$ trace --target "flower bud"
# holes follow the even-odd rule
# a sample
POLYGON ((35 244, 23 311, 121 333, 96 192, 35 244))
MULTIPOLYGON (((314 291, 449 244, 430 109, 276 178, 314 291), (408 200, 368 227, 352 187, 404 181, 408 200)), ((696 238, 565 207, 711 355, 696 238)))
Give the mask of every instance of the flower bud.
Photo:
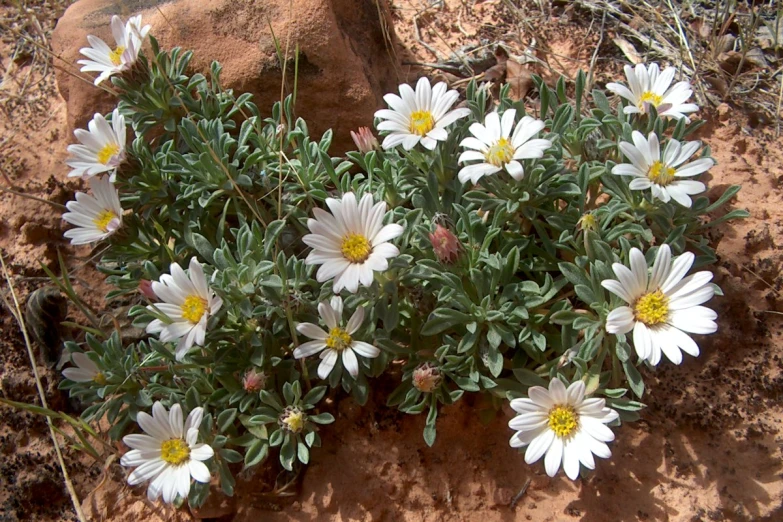
POLYGON ((258 372, 254 366, 245 372, 242 382, 244 390, 248 392, 257 392, 265 388, 266 381, 266 376, 264 372, 258 372))
POLYGON ((359 151, 364 154, 380 148, 378 140, 376 138, 368 127, 360 127, 357 132, 350 131, 350 134, 359 151))
POLYGON ((149 280, 143 279, 139 281, 138 290, 145 296, 149 299, 158 299, 152 288, 152 282, 149 280))
POLYGON ((584 231, 590 230, 591 231, 598 231, 598 223, 596 217, 591 213, 585 213, 579 220, 578 224, 580 229, 584 231))
POLYGON ((283 429, 293 433, 300 433, 304 428, 307 421, 307 415, 299 408, 295 406, 287 406, 277 421, 283 429))
POLYGON ((441 263, 448 264, 454 263, 458 258, 461 245, 458 238, 449 229, 437 224, 434 232, 428 235, 432 244, 433 250, 441 263))
POLYGON ((439 369, 431 363, 424 363, 415 369, 412 376, 413 386, 418 390, 425 393, 429 393, 435 390, 440 385, 442 378, 439 369))

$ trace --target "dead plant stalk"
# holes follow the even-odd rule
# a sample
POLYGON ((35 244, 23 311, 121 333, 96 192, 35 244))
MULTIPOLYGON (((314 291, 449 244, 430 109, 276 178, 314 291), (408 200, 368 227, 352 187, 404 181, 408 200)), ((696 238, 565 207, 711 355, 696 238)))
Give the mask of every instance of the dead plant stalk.
MULTIPOLYGON (((28 334, 24 319, 15 290, 14 286, 4 260, 4 256, 0 252, 0 265, 2 265, 3 275, 8 285, 10 291, 14 306, 11 312, 19 325, 24 339, 30 361, 40 400, 43 407, 48 409, 44 388, 37 367, 36 360, 28 334)), ((56 435, 55 428, 51 419, 47 415, 46 420, 49 429, 51 438, 66 488, 70 496, 76 515, 80 522, 86 522, 86 519, 82 511, 80 502, 74 488, 65 464, 59 444, 56 435)))

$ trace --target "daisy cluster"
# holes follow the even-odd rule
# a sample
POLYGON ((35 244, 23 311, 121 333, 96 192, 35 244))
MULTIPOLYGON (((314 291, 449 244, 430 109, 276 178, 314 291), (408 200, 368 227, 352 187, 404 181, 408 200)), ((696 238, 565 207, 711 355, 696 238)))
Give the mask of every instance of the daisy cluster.
POLYGON ((373 124, 350 133, 357 150, 330 157, 331 131, 313 140, 303 119, 294 117, 291 96, 264 113, 246 96, 221 88, 218 64, 206 75, 187 76, 190 53, 163 51, 138 17, 111 20, 114 47, 91 35, 82 68, 118 89, 119 106, 109 115, 96 114, 68 149, 69 176, 87 181, 92 193, 77 193, 63 218, 74 227, 64 232, 74 245, 101 244, 97 265, 112 286, 107 311, 124 334, 89 328, 83 338, 67 343, 63 387, 86 403, 85 422, 109 421, 109 437, 125 444, 121 459, 131 485, 146 484, 148 498, 197 506, 205 501, 213 476, 225 494, 233 494, 236 471, 276 465, 297 472, 309 463, 337 404, 349 395, 361 406, 370 399, 372 382, 392 383, 395 389, 382 400, 406 413, 426 415, 423 440, 435 444, 438 410, 470 393, 486 393, 510 415, 510 447, 524 449, 522 460, 554 478, 561 470, 572 481, 596 468, 596 457, 609 459, 616 426, 641 416, 645 370, 699 356, 702 336, 717 332, 717 315, 709 303, 720 291, 706 267, 717 259, 704 227, 745 215, 740 209, 714 217, 740 188, 734 187, 712 202, 700 177, 715 165, 707 147, 689 138, 700 126, 688 81, 673 83, 678 71, 653 64, 626 68, 626 82, 605 85, 618 96, 611 101, 601 89, 587 94, 583 72, 571 86, 562 77, 553 90, 536 76, 537 110, 503 90, 492 100, 490 90, 471 82, 463 93, 425 78, 386 95, 373 124))

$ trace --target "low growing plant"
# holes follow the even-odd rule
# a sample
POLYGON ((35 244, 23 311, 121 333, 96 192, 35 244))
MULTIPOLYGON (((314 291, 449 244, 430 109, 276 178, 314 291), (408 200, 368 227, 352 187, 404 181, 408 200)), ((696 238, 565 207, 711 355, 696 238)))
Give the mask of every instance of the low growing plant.
POLYGON ((300 471, 316 455, 336 402, 349 394, 362 406, 379 376, 400 380, 386 403, 410 414, 425 414, 424 442, 434 445, 439 407, 459 401, 465 393, 485 393, 499 409, 507 400, 518 415, 510 421, 512 447, 525 447, 527 464, 542 459, 550 477, 562 467, 571 480, 595 466, 594 455, 608 459, 614 428, 638 417, 645 391, 642 368, 699 355, 696 335, 716 332, 716 313, 703 305, 719 292, 706 268, 717 260, 707 231, 746 212, 721 210, 740 188, 733 186, 711 203, 698 176, 714 165, 707 146, 687 139, 700 125, 686 80, 670 86, 677 71, 652 64, 626 68, 627 81, 606 86, 624 99, 614 109, 601 89, 585 93, 585 75, 579 72, 572 91, 562 77, 552 89, 535 76, 540 105, 532 112, 503 88, 496 103, 485 88, 471 81, 459 106, 459 93, 424 78, 385 97, 388 107, 376 112, 375 127, 383 137, 382 146, 367 127, 352 134, 359 149, 339 158, 330 156, 331 131, 314 140, 290 96, 267 112, 221 85, 219 63, 213 63, 209 75, 187 74, 191 52, 161 50, 138 16, 124 24, 115 16, 115 49, 91 37, 84 70, 101 72, 96 82, 110 78, 120 101, 111 115, 96 114, 87 131, 78 129, 68 165, 89 182, 92 195, 79 192, 64 219, 76 226, 65 233, 76 244, 102 242, 98 268, 111 286, 105 314, 144 330, 133 336, 91 328, 82 341, 65 345, 73 367, 65 370, 62 387, 88 405, 80 417, 86 422, 108 421, 108 437, 133 449, 121 456, 131 484, 148 483, 149 498, 201 505, 216 474, 225 493, 231 496, 237 471, 263 465, 300 471))

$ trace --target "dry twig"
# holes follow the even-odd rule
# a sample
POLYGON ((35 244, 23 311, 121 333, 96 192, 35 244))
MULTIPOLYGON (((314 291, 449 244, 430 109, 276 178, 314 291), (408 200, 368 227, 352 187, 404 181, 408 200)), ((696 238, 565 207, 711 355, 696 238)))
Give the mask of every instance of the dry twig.
MULTIPOLYGON (((0 252, 0 265, 2 265, 3 275, 8 285, 14 306, 11 312, 19 325, 24 339, 31 365, 42 407, 48 408, 44 388, 37 367, 36 359, 32 347, 24 320, 24 315, 21 310, 14 286, 9 274, 4 260, 4 256, 0 252)), ((46 421, 50 431, 51 438, 66 488, 71 498, 76 515, 80 522, 87 522, 81 508, 81 504, 69 476, 56 435, 54 426, 50 417, 46 416, 46 421)))

